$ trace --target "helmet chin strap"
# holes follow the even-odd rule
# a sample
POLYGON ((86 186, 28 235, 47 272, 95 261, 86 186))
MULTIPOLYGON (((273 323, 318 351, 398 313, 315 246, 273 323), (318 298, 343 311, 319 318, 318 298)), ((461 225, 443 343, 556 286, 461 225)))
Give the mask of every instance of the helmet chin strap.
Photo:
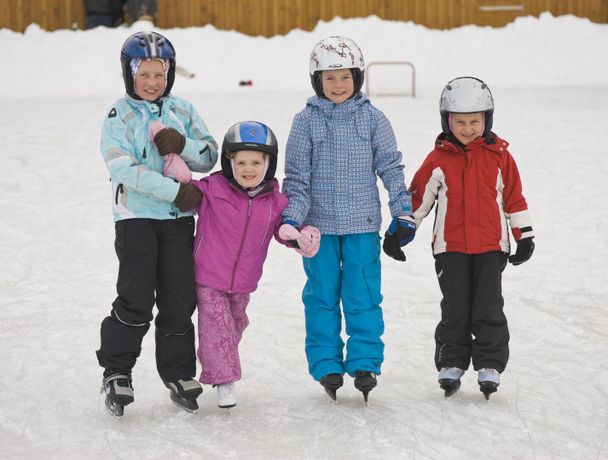
POLYGON ((269 163, 270 163, 268 154, 266 154, 265 159, 264 170, 260 180, 254 185, 249 187, 245 187, 239 180, 236 173, 235 169, 234 158, 230 158, 230 163, 234 179, 244 189, 254 189, 260 185, 264 180, 269 167, 269 163))

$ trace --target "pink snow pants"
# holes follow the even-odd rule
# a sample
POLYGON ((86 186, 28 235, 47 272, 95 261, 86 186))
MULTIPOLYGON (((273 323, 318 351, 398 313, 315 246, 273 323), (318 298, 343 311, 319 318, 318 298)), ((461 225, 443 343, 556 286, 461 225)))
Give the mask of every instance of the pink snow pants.
POLYGON ((240 380, 241 376, 241 370, 238 347, 243 332, 249 323, 247 315, 245 311, 251 295, 242 293, 229 293, 212 288, 197 284, 196 288, 198 308, 198 331, 199 345, 197 355, 203 368, 199 379, 200 383, 213 385, 228 383, 240 380))

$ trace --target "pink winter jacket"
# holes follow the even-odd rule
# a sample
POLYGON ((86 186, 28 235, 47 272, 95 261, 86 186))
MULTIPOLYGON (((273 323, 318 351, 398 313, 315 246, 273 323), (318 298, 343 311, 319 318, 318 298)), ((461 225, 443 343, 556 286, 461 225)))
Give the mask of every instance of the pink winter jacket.
POLYGON ((270 241, 274 235, 279 242, 286 244, 277 236, 282 219, 282 211, 286 208, 288 200, 279 190, 278 180, 274 179, 268 188, 251 198, 242 190, 228 182, 220 171, 200 180, 191 181, 203 192, 203 198, 198 210, 198 219, 194 247, 194 258, 196 283, 227 292, 249 293, 255 291, 261 276, 270 241))

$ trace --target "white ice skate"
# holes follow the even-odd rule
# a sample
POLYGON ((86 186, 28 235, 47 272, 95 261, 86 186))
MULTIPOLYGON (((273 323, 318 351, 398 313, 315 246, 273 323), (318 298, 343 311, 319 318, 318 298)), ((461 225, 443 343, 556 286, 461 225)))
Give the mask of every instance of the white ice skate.
POLYGON ((461 382, 461 378, 465 371, 456 367, 443 367, 439 372, 438 377, 438 381, 440 385, 440 388, 444 390, 444 396, 448 397, 454 394, 460 388, 461 382))
POLYGON ((484 394, 485 399, 488 400, 491 394, 496 392, 500 383, 500 374, 497 370, 490 368, 483 368, 478 370, 478 382, 480 387, 480 391, 484 394))
POLYGON ((234 382, 224 384, 216 385, 217 391, 217 401, 218 407, 227 409, 236 406, 236 397, 235 386, 234 382))

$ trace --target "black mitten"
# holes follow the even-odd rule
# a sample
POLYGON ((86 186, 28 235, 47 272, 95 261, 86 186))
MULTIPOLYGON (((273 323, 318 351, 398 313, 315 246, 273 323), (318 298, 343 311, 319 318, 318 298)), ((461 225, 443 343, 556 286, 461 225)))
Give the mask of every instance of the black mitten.
POLYGON ((519 265, 529 260, 533 253, 535 248, 535 244, 533 241, 533 237, 529 237, 521 239, 517 243, 517 248, 515 254, 509 256, 508 260, 515 266, 519 265))

